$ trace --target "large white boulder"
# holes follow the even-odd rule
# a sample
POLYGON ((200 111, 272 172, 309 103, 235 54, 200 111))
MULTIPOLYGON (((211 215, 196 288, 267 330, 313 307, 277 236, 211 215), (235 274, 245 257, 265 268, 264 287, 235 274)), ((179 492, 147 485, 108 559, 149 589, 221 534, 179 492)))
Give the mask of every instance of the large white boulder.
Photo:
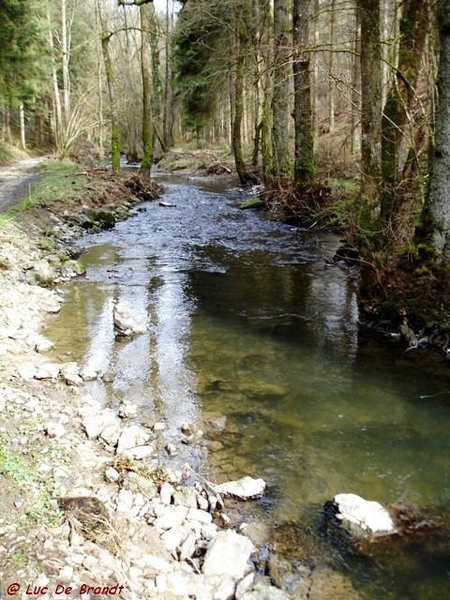
POLYGON ((232 530, 220 531, 210 543, 207 550, 203 566, 203 573, 206 577, 223 576, 231 576, 236 582, 244 577, 253 567, 249 562, 250 557, 255 549, 249 538, 239 534, 232 530))
POLYGON ((334 501, 338 508, 336 515, 338 519, 354 524, 372 534, 391 534, 396 532, 395 525, 388 510, 378 502, 366 500, 358 495, 350 493, 343 493, 335 496, 334 501))

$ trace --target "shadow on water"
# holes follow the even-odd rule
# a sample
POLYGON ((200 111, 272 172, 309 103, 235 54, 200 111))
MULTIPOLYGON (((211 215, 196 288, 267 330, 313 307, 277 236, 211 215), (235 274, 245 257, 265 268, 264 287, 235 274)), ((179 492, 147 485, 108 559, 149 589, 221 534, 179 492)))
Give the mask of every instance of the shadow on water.
POLYGON ((263 519, 273 531, 272 544, 280 573, 291 574, 291 586, 300 581, 311 598, 423 599, 443 597, 442 590, 448 591, 450 578, 445 552, 434 556, 422 541, 417 547, 395 548, 402 560, 391 561, 389 546, 378 557, 341 554, 320 530, 321 506, 339 492, 351 492, 386 503, 446 507, 450 501, 449 445, 450 407, 447 366, 439 357, 403 352, 402 347, 359 327, 355 275, 329 263, 339 242, 335 235, 299 230, 252 212, 237 209, 241 196, 237 190, 225 191, 214 185, 173 178, 167 180, 167 201, 177 206, 167 209, 154 202, 141 205, 130 220, 117 224, 114 230, 82 238, 87 275, 63 287, 66 301, 60 314, 49 323, 47 334, 57 342, 58 359, 78 361, 98 370, 105 377, 89 384, 91 393, 104 403, 116 407, 123 397, 139 406, 141 418, 166 421, 165 440, 177 444, 181 454, 170 461, 188 461, 218 481, 249 475, 266 478, 269 490, 262 501, 245 506, 244 513, 250 519, 263 519), (130 340, 115 339, 112 317, 113 307, 117 301, 128 303, 139 320, 147 324, 147 333, 130 340), (207 427, 205 447, 193 449, 182 446, 180 428, 184 422, 203 423, 209 414, 227 418, 224 430, 207 427), (293 547, 299 548, 300 556, 291 556, 293 547))

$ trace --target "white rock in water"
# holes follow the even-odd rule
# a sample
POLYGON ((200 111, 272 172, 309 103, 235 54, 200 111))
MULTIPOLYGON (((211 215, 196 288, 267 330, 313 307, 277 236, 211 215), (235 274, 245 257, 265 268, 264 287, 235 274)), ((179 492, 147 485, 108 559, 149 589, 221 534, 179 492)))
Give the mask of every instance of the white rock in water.
POLYGON ((123 304, 118 303, 114 308, 113 317, 114 325, 119 335, 128 336, 144 333, 147 328, 141 323, 139 323, 131 313, 129 308, 123 304))
POLYGON ((334 503, 338 506, 339 511, 335 516, 341 520, 346 520, 357 525, 363 529, 368 530, 373 533, 393 533, 396 531, 394 523, 387 509, 379 503, 375 501, 368 501, 355 494, 339 494, 334 497, 334 503))
POLYGON ((221 494, 234 496, 243 499, 251 499, 262 495, 265 489, 266 485, 265 481, 262 479, 254 479, 248 476, 239 480, 227 482, 217 486, 217 489, 221 494))
POLYGON ((228 576, 233 577, 236 581, 241 579, 254 568, 248 562, 255 549, 251 541, 246 537, 239 534, 232 530, 220 531, 211 542, 208 547, 205 557, 203 568, 203 573, 206 577, 223 576, 228 576))

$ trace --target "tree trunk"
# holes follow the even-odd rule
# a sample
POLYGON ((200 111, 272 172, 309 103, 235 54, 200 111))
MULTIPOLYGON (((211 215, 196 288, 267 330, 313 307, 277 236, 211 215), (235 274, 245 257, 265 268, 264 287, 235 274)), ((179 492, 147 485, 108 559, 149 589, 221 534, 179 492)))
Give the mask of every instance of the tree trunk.
POLYGON ((361 116, 361 195, 360 228, 369 234, 377 229, 380 205, 381 161, 382 70, 381 59, 380 24, 380 5, 379 0, 359 0, 361 19, 361 93, 362 97, 361 116))
POLYGON ((293 0, 293 37, 295 57, 293 63, 294 89, 294 112, 295 146, 294 173, 294 184, 299 185, 312 182, 315 174, 314 157, 314 137, 312 117, 310 72, 310 53, 307 49, 309 41, 309 24, 310 0, 293 0))
POLYGON ((101 36, 101 40, 103 56, 110 108, 111 144, 111 152, 112 170, 120 170, 120 136, 118 120, 118 115, 114 85, 114 73, 113 64, 109 48, 109 44, 111 37, 111 33, 107 31, 106 25, 101 10, 101 5, 100 0, 97 0, 97 8, 102 31, 101 36))
POLYGON ((163 106, 163 137, 164 145, 167 149, 173 146, 173 116, 172 93, 171 79, 172 71, 171 67, 172 55, 171 39, 172 29, 173 5, 172 0, 166 0, 165 43, 165 58, 164 81, 163 106))
POLYGON ((26 150, 26 144, 25 123, 25 119, 24 106, 23 102, 20 102, 19 107, 19 115, 20 137, 20 145, 21 149, 26 150))
POLYGON ((235 45, 236 47, 236 62, 234 82, 234 119, 232 129, 232 149, 235 161, 236 170, 241 184, 255 183, 256 179, 248 170, 244 160, 242 148, 242 125, 244 113, 244 69, 245 59, 242 50, 242 43, 238 38, 235 45))
POLYGON ((69 71, 70 47, 67 24, 67 0, 61 0, 61 40, 62 62, 63 101, 64 117, 64 125, 66 129, 70 119, 71 106, 70 108, 70 75, 69 71))
POLYGON ((149 43, 149 38, 152 25, 148 7, 144 4, 140 6, 141 34, 141 67, 142 89, 142 131, 143 157, 141 163, 141 169, 146 169, 150 170, 153 162, 153 146, 152 107, 152 92, 151 61, 149 43))
POLYGON ((273 175, 277 184, 284 185, 290 181, 292 173, 292 168, 289 149, 290 93, 289 83, 291 46, 289 21, 288 0, 274 0, 274 63, 272 109, 273 118, 272 129, 272 143, 273 147, 272 166, 273 175))
MULTIPOLYGON (((411 131, 407 137, 407 129, 411 121, 411 110, 416 97, 416 89, 420 72, 420 67, 425 45, 429 19, 429 9, 427 0, 423 0, 419 3, 415 0, 405 0, 403 6, 403 12, 400 24, 400 40, 398 66, 395 75, 395 80, 387 96, 382 121, 382 168, 383 188, 381 210, 381 219, 385 234, 385 241, 389 243, 402 223, 398 218, 400 214, 405 191, 400 185, 402 172, 401 149, 408 141, 411 149, 414 143, 414 137, 411 131)), ((407 148, 403 155, 409 154, 407 148)), ((412 193, 408 189, 408 196, 412 193)))
POLYGON ((329 130, 330 134, 334 130, 335 124, 335 96, 336 82, 334 72, 334 59, 335 55, 334 48, 335 43, 336 15, 336 0, 331 0, 330 13, 330 46, 328 70, 328 114, 329 130))
POLYGON ((429 206, 432 222, 432 242, 436 255, 437 261, 450 259, 450 0, 440 0, 438 5, 439 9, 440 47, 440 54, 438 76, 438 88, 439 96, 436 122, 435 143, 432 158, 429 191, 429 206))
POLYGON ((360 125, 361 99, 361 69, 360 54, 361 50, 360 27, 360 15, 359 2, 357 0, 355 7, 355 30, 354 50, 352 70, 351 115, 351 152, 354 156, 358 148, 358 152, 361 144, 360 125))

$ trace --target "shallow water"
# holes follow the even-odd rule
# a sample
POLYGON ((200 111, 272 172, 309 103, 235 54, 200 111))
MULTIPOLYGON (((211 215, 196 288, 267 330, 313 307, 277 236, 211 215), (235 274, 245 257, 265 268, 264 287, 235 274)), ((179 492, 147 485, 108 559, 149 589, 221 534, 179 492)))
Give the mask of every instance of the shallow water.
MULTIPOLYGON (((227 431, 215 436, 215 452, 185 449, 191 462, 218 482, 248 474, 264 478, 268 484, 267 496, 255 507, 269 524, 311 521, 310 536, 317 536, 317 553, 323 542, 313 525, 324 502, 340 492, 351 492, 383 502, 413 504, 445 514, 450 501, 449 447, 450 405, 448 366, 438 356, 404 351, 401 345, 359 328, 356 298, 356 274, 329 263, 340 240, 328 233, 295 229, 256 213, 237 209, 242 197, 238 190, 224 191, 218 185, 167 178, 165 200, 177 205, 167 209, 155 202, 143 204, 128 221, 118 224, 114 230, 82 238, 87 275, 64 287, 66 301, 60 314, 48 324, 47 335, 56 341, 60 360, 75 360, 111 374, 112 383, 93 382, 90 392, 114 407, 124 397, 139 405, 142 417, 162 419, 169 424, 165 439, 179 443, 181 423, 198 421, 208 412, 227 415, 227 431), (129 340, 115 340, 112 322, 112 307, 118 300, 130 303, 135 314, 148 324, 148 333, 129 340)), ((445 598, 450 591, 450 563, 447 556, 431 556, 418 547, 395 567, 355 560, 343 567, 333 558, 325 559, 332 568, 345 570, 361 599, 445 598)))

